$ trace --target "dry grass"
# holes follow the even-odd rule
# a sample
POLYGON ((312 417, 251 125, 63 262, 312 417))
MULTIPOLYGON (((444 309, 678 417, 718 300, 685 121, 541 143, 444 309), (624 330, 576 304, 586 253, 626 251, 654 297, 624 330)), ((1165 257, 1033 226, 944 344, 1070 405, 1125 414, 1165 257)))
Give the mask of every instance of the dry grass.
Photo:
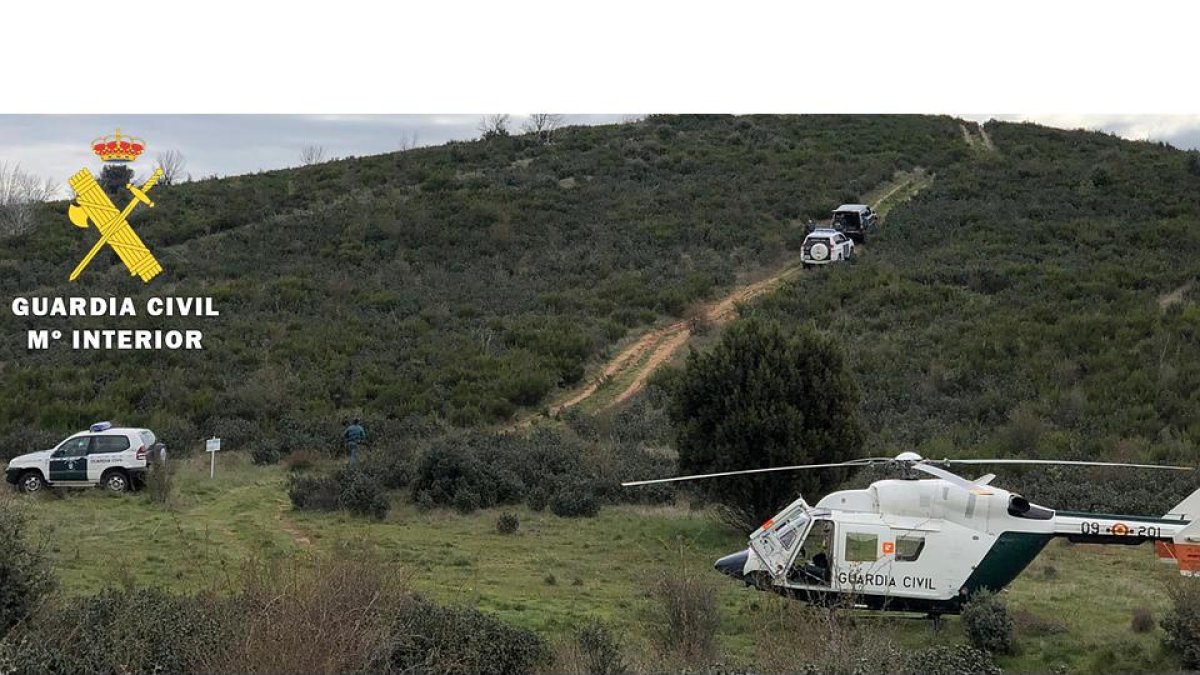
POLYGON ((211 664, 213 671, 256 673, 312 673, 365 672, 375 669, 387 659, 390 650, 391 618, 407 598, 408 580, 398 567, 373 559, 358 559, 351 557, 320 557, 308 568, 290 564, 250 564, 243 575, 241 600, 245 617, 240 639, 219 662, 211 664))

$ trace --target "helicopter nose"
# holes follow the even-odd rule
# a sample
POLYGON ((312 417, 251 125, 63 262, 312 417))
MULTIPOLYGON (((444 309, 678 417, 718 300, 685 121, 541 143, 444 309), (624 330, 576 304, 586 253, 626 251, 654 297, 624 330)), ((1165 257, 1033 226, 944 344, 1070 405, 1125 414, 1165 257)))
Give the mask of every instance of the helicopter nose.
POLYGON ((714 562, 714 566, 717 571, 739 580, 744 580, 744 569, 748 559, 749 549, 727 555, 714 562))

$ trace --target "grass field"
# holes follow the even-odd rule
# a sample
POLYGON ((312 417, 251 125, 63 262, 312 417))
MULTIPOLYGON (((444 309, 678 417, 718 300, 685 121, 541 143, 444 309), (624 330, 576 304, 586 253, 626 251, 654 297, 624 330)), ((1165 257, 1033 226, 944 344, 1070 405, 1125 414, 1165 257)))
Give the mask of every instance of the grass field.
MULTIPOLYGON (((302 563, 316 554, 341 548, 372 551, 381 562, 400 564, 411 576, 411 586, 442 600, 474 606, 553 638, 564 636, 580 621, 592 616, 608 620, 635 642, 645 644, 649 583, 668 566, 681 564, 707 571, 715 558, 744 546, 744 537, 703 512, 680 507, 606 507, 596 519, 566 519, 518 507, 521 529, 514 535, 499 535, 494 526, 500 510, 483 511, 467 516, 448 511, 421 512, 399 497, 385 521, 375 522, 338 514, 293 512, 285 493, 285 469, 249 465, 240 454, 220 456, 216 480, 210 481, 202 458, 183 462, 177 474, 175 496, 170 507, 151 503, 146 495, 110 495, 97 490, 59 491, 27 500, 34 533, 45 537, 61 584, 68 594, 85 594, 110 585, 149 584, 185 590, 224 585, 248 559, 288 557, 302 563)), ((1018 625, 1018 654, 1000 659, 1001 666, 1021 670, 1045 670, 1059 666, 1074 670, 1160 670, 1171 666, 1160 650, 1161 629, 1139 634, 1129 627, 1134 609, 1145 607, 1159 619, 1167 606, 1165 587, 1177 578, 1172 569, 1157 562, 1150 547, 1071 546, 1056 540, 1005 594, 1018 625)), ((712 571, 722 610, 721 640, 729 663, 749 662, 765 640, 800 639, 804 636, 767 634, 772 615, 783 600, 727 582, 712 571)), ((856 617, 858 628, 911 647, 964 640, 957 618, 948 619, 937 632, 929 622, 900 615, 863 614, 856 617)))

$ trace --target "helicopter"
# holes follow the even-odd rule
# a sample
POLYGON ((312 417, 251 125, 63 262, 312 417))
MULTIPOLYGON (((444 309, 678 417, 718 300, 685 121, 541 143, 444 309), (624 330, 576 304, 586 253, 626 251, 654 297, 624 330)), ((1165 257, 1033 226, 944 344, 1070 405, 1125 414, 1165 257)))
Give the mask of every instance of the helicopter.
POLYGON ((715 570, 757 588, 822 606, 844 601, 858 608, 925 613, 931 617, 960 613, 964 603, 980 589, 998 592, 1012 582, 1056 536, 1077 543, 1137 545, 1152 540, 1159 560, 1176 565, 1183 576, 1200 575, 1200 490, 1196 490, 1162 517, 1101 514, 1055 510, 1035 504, 1017 494, 992 485, 993 473, 971 481, 944 468, 959 465, 1054 465, 1099 466, 1188 471, 1193 467, 1104 462, 1026 459, 926 459, 914 452, 904 452, 894 457, 873 457, 833 463, 764 468, 625 482, 626 487, 772 472, 883 465, 926 474, 933 478, 878 480, 865 489, 832 492, 811 506, 801 496, 749 535, 748 548, 716 560, 715 570))

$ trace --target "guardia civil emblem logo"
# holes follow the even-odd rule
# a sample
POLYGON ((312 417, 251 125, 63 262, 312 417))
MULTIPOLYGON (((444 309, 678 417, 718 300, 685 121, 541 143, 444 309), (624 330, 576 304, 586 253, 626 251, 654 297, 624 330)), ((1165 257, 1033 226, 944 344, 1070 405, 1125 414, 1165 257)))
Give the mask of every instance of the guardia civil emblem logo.
MULTIPOLYGON (((67 181, 76 194, 75 202, 69 206, 68 217, 75 226, 86 229, 91 223, 99 233, 99 239, 71 273, 70 280, 75 281, 99 251, 107 245, 113 249, 131 274, 147 282, 162 271, 161 266, 127 220, 139 203, 153 209, 154 204, 147 195, 163 175, 163 170, 159 167, 140 188, 131 183, 125 185, 132 197, 123 210, 116 207, 88 169, 84 168, 67 181)), ((93 152, 106 163, 126 163, 134 161, 146 150, 144 140, 122 135, 119 128, 114 135, 94 139, 92 146, 93 152)))

